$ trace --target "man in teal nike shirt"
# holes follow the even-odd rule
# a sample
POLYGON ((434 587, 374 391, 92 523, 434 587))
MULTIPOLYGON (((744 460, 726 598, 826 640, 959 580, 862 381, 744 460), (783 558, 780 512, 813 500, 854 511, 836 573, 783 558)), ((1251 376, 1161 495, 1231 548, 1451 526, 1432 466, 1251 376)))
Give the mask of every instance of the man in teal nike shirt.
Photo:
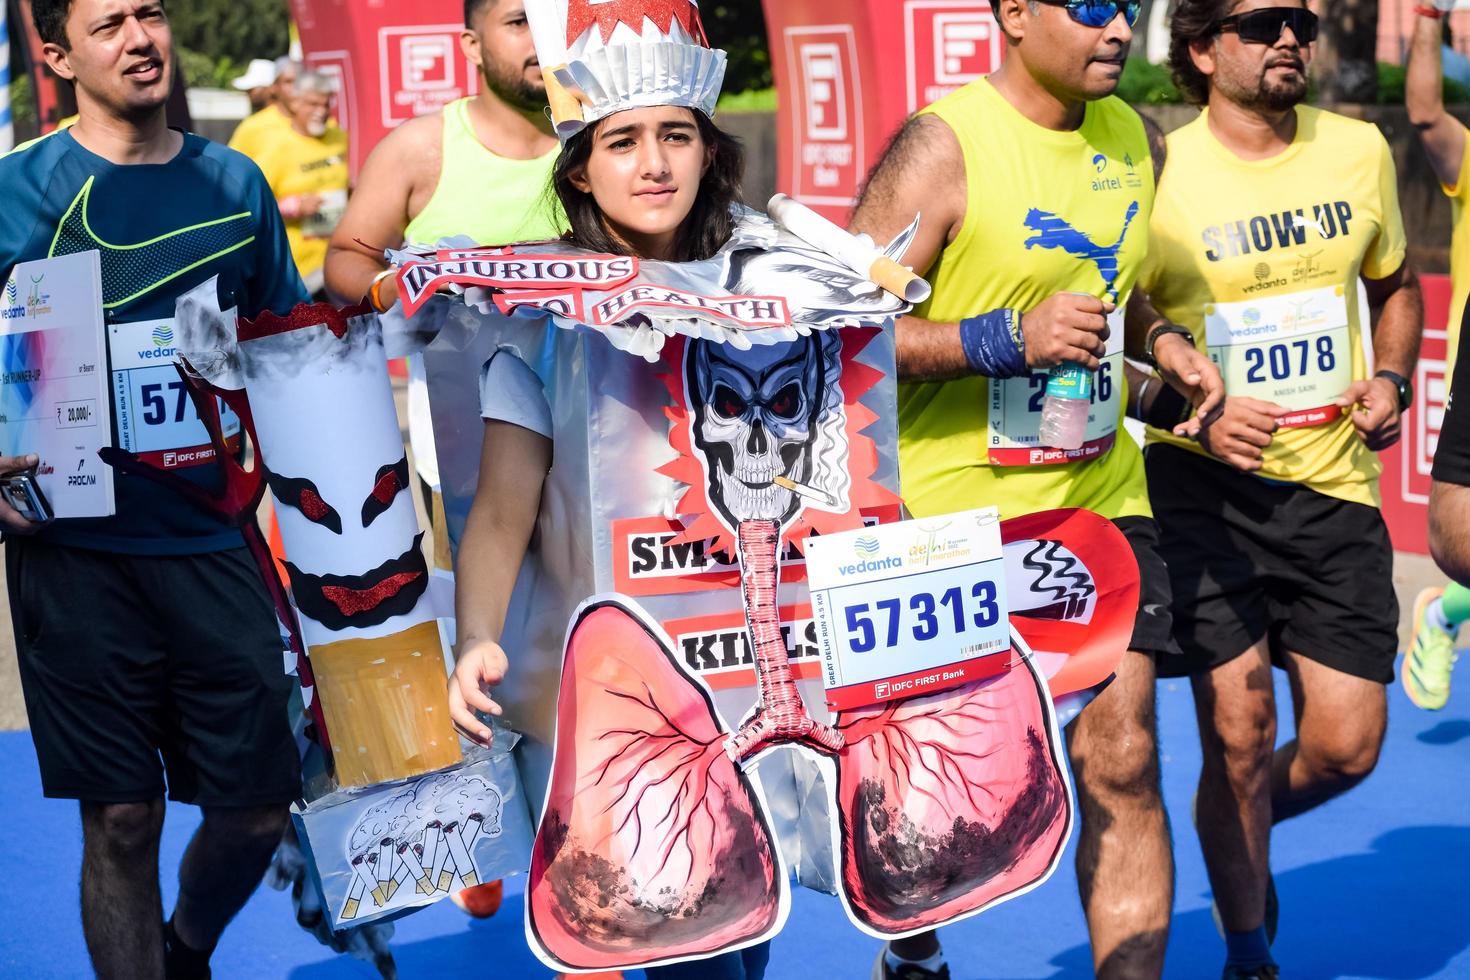
MULTIPOLYGON (((299 793, 298 762, 285 708, 289 689, 275 616, 239 534, 146 480, 118 473, 115 481, 116 517, 29 527, 13 512, 0 513, 6 539, 6 571, 23 689, 46 796, 79 799, 83 826, 82 925, 94 967, 101 977, 208 977, 210 956, 225 926, 257 886, 284 827, 288 805, 299 793), (178 905, 164 921, 158 882, 158 849, 166 790, 170 798, 199 805, 205 817, 180 865, 178 905)), ((221 479, 205 428, 184 399, 171 360, 156 350, 171 338, 175 301, 181 294, 217 276, 220 304, 251 317, 267 309, 283 313, 307 297, 290 258, 278 210, 263 176, 247 158, 203 139, 167 128, 164 114, 175 58, 162 0, 32 0, 33 15, 49 68, 75 85, 80 117, 75 126, 21 147, 0 161, 0 277, 22 262, 97 249, 101 256, 102 294, 114 395, 114 444, 209 487, 221 479)), ((238 434, 238 419, 228 416, 225 431, 238 434)))

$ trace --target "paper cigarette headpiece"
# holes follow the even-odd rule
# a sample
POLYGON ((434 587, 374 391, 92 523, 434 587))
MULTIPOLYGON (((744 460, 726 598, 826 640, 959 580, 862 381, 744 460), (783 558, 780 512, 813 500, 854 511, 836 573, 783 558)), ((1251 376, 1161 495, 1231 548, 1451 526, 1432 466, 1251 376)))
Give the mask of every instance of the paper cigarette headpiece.
POLYGON ((557 135, 564 141, 591 123, 626 109, 669 105, 693 108, 713 117, 726 69, 726 53, 709 47, 695 0, 526 0, 525 9, 546 83, 557 135))

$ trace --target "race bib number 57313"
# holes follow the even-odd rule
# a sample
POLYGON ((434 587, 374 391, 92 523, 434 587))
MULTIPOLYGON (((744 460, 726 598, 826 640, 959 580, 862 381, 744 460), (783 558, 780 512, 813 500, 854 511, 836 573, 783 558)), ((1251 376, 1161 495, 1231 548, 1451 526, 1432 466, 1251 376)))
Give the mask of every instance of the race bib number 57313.
POLYGON ((1204 313, 1207 345, 1211 357, 1220 368, 1229 393, 1277 403, 1289 411, 1276 421, 1284 428, 1316 426, 1337 420, 1343 412, 1333 402, 1352 382, 1352 342, 1344 287, 1338 286, 1296 292, 1286 295, 1206 306, 1204 313))
POLYGON ((829 707, 841 710, 893 699, 933 693, 998 674, 1010 667, 1010 637, 998 516, 994 507, 939 517, 917 520, 809 539, 806 546, 811 603, 829 707))
MULTIPOLYGON (((137 454, 144 462, 166 469, 188 468, 213 462, 216 454, 207 431, 173 362, 176 354, 173 320, 158 320, 108 325, 108 337, 112 366, 113 400, 119 448, 137 454)), ((221 402, 221 421, 227 448, 233 453, 240 448, 240 420, 236 414, 221 402)))

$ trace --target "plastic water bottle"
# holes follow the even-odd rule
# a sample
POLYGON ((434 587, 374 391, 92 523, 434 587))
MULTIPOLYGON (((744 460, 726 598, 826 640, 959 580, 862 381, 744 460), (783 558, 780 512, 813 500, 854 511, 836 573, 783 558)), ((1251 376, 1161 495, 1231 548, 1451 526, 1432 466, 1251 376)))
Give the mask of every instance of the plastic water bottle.
POLYGON ((1085 440, 1094 381, 1093 372, 1084 366, 1068 362, 1055 367, 1050 371, 1043 405, 1039 435, 1042 445, 1064 450, 1080 449, 1085 440))

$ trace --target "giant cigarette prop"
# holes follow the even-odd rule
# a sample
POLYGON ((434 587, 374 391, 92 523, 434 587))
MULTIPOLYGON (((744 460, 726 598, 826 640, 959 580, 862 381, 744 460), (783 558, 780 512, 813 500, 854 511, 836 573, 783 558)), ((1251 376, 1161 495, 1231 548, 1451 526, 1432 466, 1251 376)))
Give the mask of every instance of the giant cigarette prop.
POLYGON ((780 225, 809 244, 826 252, 860 275, 911 304, 920 304, 930 297, 932 289, 926 281, 873 245, 851 234, 785 194, 776 194, 769 202, 768 213, 780 225))

